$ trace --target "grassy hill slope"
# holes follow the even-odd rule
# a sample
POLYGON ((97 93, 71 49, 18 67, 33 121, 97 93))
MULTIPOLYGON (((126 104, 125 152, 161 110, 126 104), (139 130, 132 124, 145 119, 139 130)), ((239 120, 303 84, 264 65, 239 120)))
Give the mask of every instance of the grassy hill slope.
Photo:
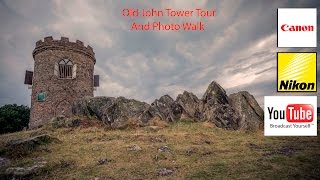
POLYGON ((34 131, 28 131, 4 135, 0 136, 0 153, 2 147, 2 157, 16 152, 5 152, 4 148, 6 143, 11 140, 24 138, 44 133, 59 139, 61 141, 42 145, 25 155, 11 157, 11 167, 28 165, 40 158, 47 162, 46 167, 31 178, 38 179, 93 179, 97 176, 101 179, 208 179, 216 178, 221 179, 290 179, 294 178, 315 179, 320 176, 320 145, 318 137, 264 137, 262 131, 251 133, 239 131, 229 131, 217 128, 208 122, 201 123, 179 122, 158 130, 151 127, 144 127, 136 129, 120 130, 107 130, 99 126, 82 128, 41 129, 34 131))

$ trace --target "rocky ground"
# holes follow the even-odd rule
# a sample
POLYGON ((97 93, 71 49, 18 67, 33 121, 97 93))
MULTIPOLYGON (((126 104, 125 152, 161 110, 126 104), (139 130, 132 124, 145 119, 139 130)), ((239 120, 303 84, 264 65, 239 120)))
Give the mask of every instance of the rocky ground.
POLYGON ((3 135, 0 136, 0 179, 118 179, 247 179, 317 179, 320 175, 320 146, 318 137, 264 137, 262 131, 251 132, 240 130, 232 131, 220 128, 210 121, 201 122, 183 121, 167 124, 160 120, 151 122, 143 127, 132 126, 121 130, 108 129, 99 121, 92 119, 78 119, 75 123, 67 123, 62 126, 53 125, 36 130, 3 135), (76 124, 77 127, 70 127, 76 124))

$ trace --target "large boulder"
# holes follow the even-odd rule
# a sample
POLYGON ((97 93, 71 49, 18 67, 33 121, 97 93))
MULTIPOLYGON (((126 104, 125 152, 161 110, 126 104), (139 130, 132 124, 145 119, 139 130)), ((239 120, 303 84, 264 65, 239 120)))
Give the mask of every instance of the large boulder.
POLYGON ((54 117, 50 120, 52 121, 50 122, 52 127, 55 128, 61 128, 66 126, 65 123, 67 118, 65 116, 61 115, 54 117))
POLYGON ((5 174, 6 174, 8 179, 32 179, 39 173, 43 170, 44 170, 47 165, 47 161, 43 160, 40 158, 38 159, 36 159, 34 163, 32 165, 19 167, 11 167, 6 169, 5 174))
POLYGON ((20 149, 27 150, 32 150, 38 146, 41 145, 50 143, 56 141, 58 141, 58 139, 46 134, 41 134, 43 135, 34 136, 36 137, 31 137, 26 139, 16 140, 9 141, 6 146, 10 148, 11 149, 16 150, 20 149))
POLYGON ((149 104, 132 99, 127 99, 123 97, 118 97, 112 105, 105 109, 104 114, 106 114, 108 118, 107 119, 108 122, 111 123, 112 127, 116 128, 121 126, 121 125, 125 123, 125 121, 130 119, 140 121, 144 123, 148 121, 148 120, 145 116, 145 112, 150 106, 149 104))
POLYGON ((208 87, 202 99, 202 114, 204 118, 212 122, 218 127, 228 129, 234 129, 234 130, 238 129, 239 125, 238 126, 239 118, 239 117, 235 111, 230 105, 229 102, 228 97, 225 91, 217 82, 213 81, 208 87))
POLYGON ((183 112, 182 117, 187 118, 195 119, 197 120, 201 120, 203 117, 199 105, 200 107, 200 101, 197 97, 197 96, 190 92, 184 91, 183 94, 179 94, 176 99, 176 103, 177 103, 182 107, 184 111, 183 112))
POLYGON ((58 115, 60 116, 53 117, 50 122, 52 127, 55 128, 74 128, 80 126, 82 120, 81 119, 81 118, 75 116, 73 117, 68 118, 62 115, 58 115))
POLYGON ((214 81, 210 83, 207 89, 202 98, 202 101, 207 104, 228 104, 228 97, 225 90, 216 82, 214 81))
POLYGON ((263 110, 259 105, 253 96, 249 93, 245 91, 240 91, 242 92, 235 93, 230 95, 229 98, 230 104, 240 117, 239 125, 239 129, 251 130, 255 130, 259 128, 262 128, 263 124, 264 114, 263 110))
POLYGON ((11 157, 19 157, 27 155, 31 153, 36 149, 43 145, 45 145, 51 143, 58 143, 62 142, 58 139, 47 134, 42 134, 33 137, 21 139, 13 140, 8 141, 5 146, 3 150, 6 156, 11 157))
POLYGON ((163 120, 167 121, 168 122, 173 122, 180 119, 181 115, 183 112, 183 108, 177 103, 168 95, 165 95, 155 100, 151 105, 151 110, 154 114, 154 116, 158 116, 163 120))
POLYGON ((72 108, 75 115, 97 116, 101 120, 106 124, 110 125, 113 128, 121 128, 126 125, 127 120, 133 121, 131 120, 146 123, 152 116, 145 111, 151 108, 149 104, 132 99, 127 99, 123 97, 114 98, 110 97, 86 97, 78 100, 74 103, 72 108))
POLYGON ((105 109, 113 105, 116 99, 117 98, 111 97, 86 97, 79 99, 75 102, 74 102, 72 106, 72 110, 73 114, 77 115, 96 116, 100 119, 102 120, 106 120, 107 118, 103 111, 103 109, 105 109))
POLYGON ((239 124, 239 117, 233 108, 228 104, 216 104, 212 106, 212 105, 205 104, 204 107, 203 113, 203 117, 207 120, 208 120, 214 123, 217 127, 227 129, 237 130, 239 127, 238 122, 239 124))
POLYGON ((0 157, 0 169, 6 167, 8 167, 11 163, 11 161, 9 159, 0 157))

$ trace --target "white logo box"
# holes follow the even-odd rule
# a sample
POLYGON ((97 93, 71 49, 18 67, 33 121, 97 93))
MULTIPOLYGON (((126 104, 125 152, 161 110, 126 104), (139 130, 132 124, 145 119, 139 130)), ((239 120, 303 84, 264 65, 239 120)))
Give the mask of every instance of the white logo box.
MULTIPOLYGON (((317 47, 317 8, 278 8, 278 23, 277 27, 278 37, 278 47, 317 47), (287 31, 283 31, 281 28, 283 25, 287 25, 296 27, 301 26, 299 27, 306 26, 313 27, 313 31, 287 31)), ((285 30, 290 28, 286 26, 285 30)))
POLYGON ((264 99, 264 135, 267 136, 317 136, 317 96, 265 96, 264 99), (312 122, 288 122, 287 119, 283 120, 276 120, 272 117, 270 118, 269 108, 273 107, 273 110, 286 110, 286 106, 290 104, 311 104, 313 107, 314 114, 312 122), (288 127, 284 128, 279 128, 283 125, 288 127), (300 126, 304 126, 297 128, 294 124, 300 126), (277 128, 274 127, 277 126, 277 128))

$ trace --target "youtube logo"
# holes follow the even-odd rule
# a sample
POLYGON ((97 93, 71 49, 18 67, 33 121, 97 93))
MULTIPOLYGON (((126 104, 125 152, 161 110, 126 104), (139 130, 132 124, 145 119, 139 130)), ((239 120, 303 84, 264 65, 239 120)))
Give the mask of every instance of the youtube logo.
POLYGON ((277 120, 280 119, 286 120, 289 122, 297 123, 298 122, 312 122, 313 120, 314 113, 313 109, 314 109, 312 105, 310 104, 289 104, 286 108, 286 110, 274 110, 274 108, 272 107, 268 107, 269 117, 271 119, 277 120))
POLYGON ((317 47, 317 8, 278 8, 278 16, 277 20, 278 20, 277 26, 278 38, 278 47, 317 47))
POLYGON ((301 122, 312 122, 314 118, 314 110, 313 112, 314 107, 310 104, 289 104, 286 109, 286 118, 288 122, 298 123, 301 122))
POLYGON ((265 110, 264 128, 265 132, 265 136, 317 136, 317 100, 317 96, 265 96, 265 110))

